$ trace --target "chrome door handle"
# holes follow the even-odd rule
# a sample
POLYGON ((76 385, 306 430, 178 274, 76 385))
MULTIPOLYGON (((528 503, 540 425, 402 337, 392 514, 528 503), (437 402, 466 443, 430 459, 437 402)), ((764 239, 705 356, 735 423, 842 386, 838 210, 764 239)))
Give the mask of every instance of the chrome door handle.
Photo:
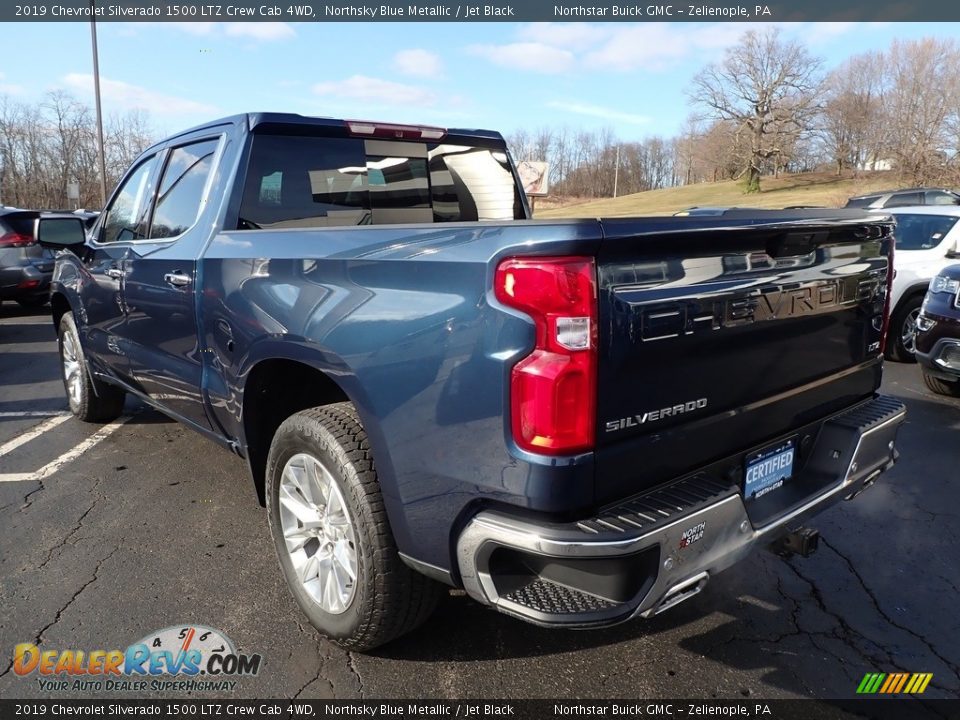
POLYGON ((120 279, 124 276, 124 272, 120 269, 115 267, 110 267, 105 270, 105 275, 111 278, 116 279, 120 279))
POLYGON ((179 287, 185 286, 190 284, 191 280, 190 276, 186 274, 178 272, 164 274, 164 281, 171 285, 179 287))

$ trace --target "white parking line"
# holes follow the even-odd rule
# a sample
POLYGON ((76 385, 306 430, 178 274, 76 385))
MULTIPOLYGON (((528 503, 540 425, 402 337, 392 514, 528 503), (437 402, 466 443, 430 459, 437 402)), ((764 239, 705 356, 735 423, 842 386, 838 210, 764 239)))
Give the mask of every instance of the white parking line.
POLYGON ((63 413, 50 418, 0 446, 0 457, 4 456, 18 447, 32 440, 47 431, 61 424, 73 416, 69 413, 63 413))
POLYGON ((62 414, 65 411, 51 410, 49 411, 0 411, 0 419, 9 418, 22 418, 45 417, 57 416, 62 414))
POLYGON ((52 325, 52 321, 51 318, 31 318, 10 318, 0 319, 0 325, 15 326, 48 325, 52 325))
POLYGON ((86 452, 118 429, 133 416, 124 416, 105 426, 79 444, 35 472, 29 473, 14 473, 0 474, 0 482, 22 482, 42 480, 57 471, 64 465, 86 452))

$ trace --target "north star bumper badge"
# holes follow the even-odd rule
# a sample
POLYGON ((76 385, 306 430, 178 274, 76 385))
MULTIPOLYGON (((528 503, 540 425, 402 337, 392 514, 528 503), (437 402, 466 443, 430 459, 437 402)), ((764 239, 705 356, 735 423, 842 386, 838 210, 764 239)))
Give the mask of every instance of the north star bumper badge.
POLYGON ((705 522, 700 522, 700 523, 686 530, 682 534, 681 539, 679 544, 679 548, 682 549, 702 539, 705 529, 705 522))

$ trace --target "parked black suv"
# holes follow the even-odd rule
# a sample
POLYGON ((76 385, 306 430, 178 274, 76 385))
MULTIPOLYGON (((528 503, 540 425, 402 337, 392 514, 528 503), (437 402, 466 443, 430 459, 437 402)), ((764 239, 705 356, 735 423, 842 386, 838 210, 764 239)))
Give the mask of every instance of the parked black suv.
POLYGON ((960 396, 960 264, 945 267, 931 282, 917 322, 916 357, 921 366, 926 385, 937 394, 960 396))
POLYGON ((0 301, 12 299, 24 307, 40 307, 49 300, 49 286, 54 264, 53 253, 37 244, 34 235, 35 222, 41 212, 5 207, 0 207, 0 301))

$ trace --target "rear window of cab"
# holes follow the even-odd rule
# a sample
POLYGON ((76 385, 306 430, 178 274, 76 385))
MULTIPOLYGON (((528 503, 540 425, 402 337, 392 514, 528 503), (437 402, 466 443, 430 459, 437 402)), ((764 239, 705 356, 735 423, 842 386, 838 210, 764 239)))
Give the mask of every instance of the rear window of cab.
POLYGON ((431 142, 257 134, 253 140, 238 221, 238 229, 297 228, 387 224, 474 221, 506 221, 524 218, 523 204, 505 150, 446 142, 431 142))

